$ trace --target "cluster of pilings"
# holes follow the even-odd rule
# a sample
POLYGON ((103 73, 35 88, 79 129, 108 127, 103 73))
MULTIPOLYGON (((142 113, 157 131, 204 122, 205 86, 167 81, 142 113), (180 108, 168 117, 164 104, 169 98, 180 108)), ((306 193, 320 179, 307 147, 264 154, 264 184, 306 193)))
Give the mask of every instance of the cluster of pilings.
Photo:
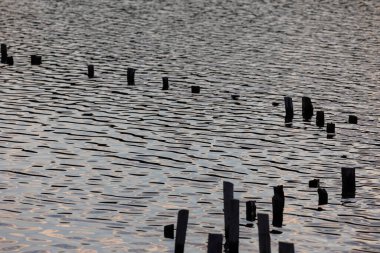
MULTIPOLYGON (((313 105, 309 97, 302 97, 302 116, 304 121, 309 122, 312 118, 314 114, 314 110, 313 105)), ((290 127, 292 126, 294 116, 293 105, 293 101, 291 97, 284 97, 285 107, 285 126, 290 127)), ((325 116, 324 111, 316 111, 316 125, 320 128, 325 127, 325 116)), ((335 135, 335 123, 329 122, 331 123, 326 123, 327 138, 332 139, 335 135)), ((348 123, 353 124, 357 124, 358 120, 357 116, 353 115, 349 115, 348 123)))
MULTIPOLYGON (((234 198, 234 185, 230 182, 223 181, 223 201, 224 223, 224 234, 217 234, 209 233, 208 238, 207 253, 222 253, 224 251, 230 253, 239 253, 239 233, 240 211, 240 203, 238 199, 234 198)), ((246 220, 252 223, 247 227, 253 227, 252 222, 257 222, 259 245, 259 253, 271 253, 271 238, 270 234, 277 234, 282 232, 274 229, 270 230, 269 214, 263 213, 257 213, 256 208, 256 202, 251 200, 246 202, 246 220)), ((174 237, 175 225, 171 224, 164 226, 164 238, 175 239, 174 253, 183 253, 185 248, 186 233, 189 216, 189 211, 183 209, 178 212, 176 232, 174 237)), ((272 226, 279 228, 283 227, 285 201, 285 197, 283 185, 274 186, 274 195, 272 198, 272 226)), ((355 168, 341 168, 342 182, 342 198, 355 198, 355 168)), ((318 188, 318 206, 328 204, 328 196, 326 190, 320 187, 320 183, 318 179, 309 180, 309 188, 318 188)), ((289 242, 279 242, 278 253, 294 253, 295 249, 294 244, 289 242)), ((319 206, 317 210, 323 210, 319 206)))

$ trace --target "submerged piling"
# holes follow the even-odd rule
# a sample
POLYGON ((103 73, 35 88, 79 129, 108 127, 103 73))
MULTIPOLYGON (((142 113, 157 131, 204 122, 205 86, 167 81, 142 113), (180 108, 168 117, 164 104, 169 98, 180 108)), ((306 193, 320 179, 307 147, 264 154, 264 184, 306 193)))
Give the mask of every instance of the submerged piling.
POLYGON ((326 190, 322 188, 318 188, 318 205, 324 205, 328 204, 328 195, 326 190))
POLYGON ((127 71, 127 79, 128 85, 135 85, 135 72, 136 70, 132 68, 128 68, 127 71))
POLYGON ((325 122, 324 111, 317 111, 316 116, 316 125, 319 127, 324 127, 325 122))
POLYGON ((313 106, 310 98, 308 97, 302 97, 302 112, 303 120, 306 121, 310 121, 313 115, 313 106))
POLYGON ((163 84, 162 89, 163 90, 168 90, 169 88, 169 84, 168 77, 162 77, 163 84))
POLYGON ((41 65, 42 61, 42 56, 35 55, 31 55, 31 65, 41 65))
POLYGON ((94 65, 88 65, 88 73, 87 74, 89 78, 94 78, 94 65))
POLYGON ((164 226, 164 237, 167 238, 174 239, 174 224, 172 224, 164 226))
POLYGON ((294 245, 293 243, 281 242, 279 242, 279 253, 293 253, 295 252, 294 245))
POLYGON ((6 61, 6 65, 7 64, 11 66, 14 65, 14 61, 12 56, 8 56, 6 61))
POLYGON ((5 44, 1 44, 1 63, 7 63, 8 54, 7 53, 7 45, 5 44))
POLYGON ((256 220, 256 202, 254 201, 247 201, 246 204, 246 220, 252 222, 256 220))
POLYGON ((239 200, 235 199, 232 199, 230 205, 230 226, 229 237, 228 248, 230 253, 238 253, 239 251, 239 219, 240 221, 239 212, 239 200))
POLYGON ((222 253, 223 249, 223 235, 221 234, 209 234, 208 237, 208 244, 207 253, 222 253))
POLYGON ((175 253, 184 253, 185 242, 186 238, 186 232, 187 228, 189 211, 183 209, 178 212, 177 227, 176 231, 175 244, 175 253))
POLYGON ((191 86, 191 92, 194 93, 200 93, 200 86, 191 86))
POLYGON ((327 137, 328 138, 333 138, 335 135, 335 124, 333 123, 327 123, 326 127, 327 137))
POLYGON ((293 105, 292 98, 290 97, 284 97, 285 107, 285 123, 289 123, 292 122, 294 115, 293 109, 293 105))
POLYGON ((223 183, 223 189, 224 215, 225 231, 226 247, 228 247, 230 231, 230 223, 231 205, 233 197, 233 191, 234 187, 232 183, 225 181, 223 183))
POLYGON ((357 124, 358 120, 358 117, 354 115, 349 115, 348 122, 348 123, 353 124, 357 124))
POLYGON ((355 176, 355 168, 341 168, 342 180, 342 198, 355 198, 356 187, 355 176))
POLYGON ((259 253, 271 253, 270 235, 269 228, 269 215, 267 214, 258 213, 257 218, 258 216, 258 223, 259 243, 259 253))
POLYGON ((272 198, 272 206, 273 216, 272 225, 276 227, 282 227, 283 219, 283 214, 285 199, 282 185, 280 185, 275 187, 274 188, 274 195, 272 198))

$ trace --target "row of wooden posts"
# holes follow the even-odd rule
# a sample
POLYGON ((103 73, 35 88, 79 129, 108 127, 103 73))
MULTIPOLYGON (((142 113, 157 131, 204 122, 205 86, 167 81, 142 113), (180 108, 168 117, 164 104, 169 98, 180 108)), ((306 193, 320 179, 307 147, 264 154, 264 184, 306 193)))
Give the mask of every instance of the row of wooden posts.
MULTIPOLYGON (((234 185, 230 182, 223 181, 223 196, 224 228, 224 236, 225 242, 223 248, 223 234, 217 234, 209 233, 208 238, 207 253, 222 253, 224 248, 225 252, 234 253, 239 253, 239 225, 240 219, 239 200, 234 198, 234 185)), ((257 222, 259 242, 259 253, 271 253, 270 233, 276 234, 282 232, 275 230, 270 231, 269 219, 269 215, 265 213, 256 213, 256 201, 246 201, 246 220, 250 222, 254 222, 257 216, 257 222)), ((174 237, 175 225, 171 224, 164 226, 164 238, 175 239, 174 253, 183 253, 185 248, 186 233, 189 215, 189 210, 179 210, 177 220, 176 233, 174 237)), ((274 195, 272 198, 272 227, 282 227, 283 223, 283 213, 285 205, 285 199, 284 190, 282 185, 274 186, 274 195)), ((355 168, 341 168, 342 180, 342 198, 354 198, 356 189, 355 182, 355 168)), ((309 181, 309 188, 318 188, 318 196, 319 194, 318 206, 328 204, 328 196, 325 189, 320 188, 319 179, 314 179, 309 181)), ((279 242, 279 253, 294 253, 295 249, 294 244, 287 242, 279 242)), ((317 210, 323 210, 319 206, 317 210)))
MULTIPOLYGON (((310 97, 302 97, 302 114, 304 121, 310 121, 310 120, 314 114, 313 111, 313 106, 310 97)), ((293 102, 291 97, 285 97, 285 125, 291 127, 294 115, 293 108, 293 102)), ((7 44, 1 44, 1 63, 12 65, 14 64, 13 57, 8 55, 7 50, 7 44)), ((324 111, 316 111, 316 125, 319 127, 325 127, 325 122, 324 111)), ((128 85, 135 85, 135 75, 136 69, 128 68, 127 71, 127 81, 128 85)), ((335 134, 335 123, 327 123, 326 126, 327 138, 333 138, 335 134)), ((31 65, 42 65, 42 57, 37 55, 31 55, 31 65)), ((88 65, 87 74, 89 78, 95 78, 95 70, 94 65, 88 65)), ((162 85, 162 90, 169 90, 169 81, 168 77, 162 77, 163 87, 162 85)), ((358 118, 354 115, 349 115, 348 122, 353 124, 357 124, 358 118)), ((200 93, 200 86, 191 86, 191 93, 200 93)), ((234 94, 230 96, 232 99, 236 100, 241 96, 234 94)), ((273 105, 278 105, 278 103, 274 101, 273 105)))

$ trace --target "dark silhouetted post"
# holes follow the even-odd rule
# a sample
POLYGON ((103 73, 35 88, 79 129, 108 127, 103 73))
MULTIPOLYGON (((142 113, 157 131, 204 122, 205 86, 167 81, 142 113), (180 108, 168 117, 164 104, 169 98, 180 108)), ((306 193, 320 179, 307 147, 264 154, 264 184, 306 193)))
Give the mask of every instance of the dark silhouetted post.
POLYGON ((175 253, 183 253, 184 251, 186 236, 186 232, 187 228, 189 211, 187 210, 180 210, 178 213, 177 227, 176 231, 175 246, 175 253))
POLYGON ((302 97, 302 114, 304 121, 310 121, 313 115, 313 106, 310 98, 308 97, 302 97))
POLYGON ((221 234, 209 234, 208 239, 208 246, 207 253, 222 253, 223 247, 223 235, 221 234))
POLYGON ((285 125, 290 126, 291 126, 292 121, 294 116, 293 109, 293 105, 292 98, 290 97, 284 97, 285 105, 285 109, 286 113, 285 116, 285 125))
POLYGON ((174 224, 172 224, 164 226, 164 237, 167 238, 174 239, 174 224))
POLYGON ((270 237, 269 228, 269 215, 267 214, 258 213, 257 218, 258 216, 258 222, 259 242, 259 252, 262 253, 271 253, 270 237))
POLYGON ((169 88, 169 86, 168 77, 162 77, 163 84, 162 89, 163 90, 168 90, 169 88))
POLYGON ((234 94, 230 96, 232 97, 231 98, 234 100, 238 100, 240 97, 240 95, 234 94))
POLYGON ((276 227, 282 227, 283 219, 283 214, 285 199, 284 195, 283 186, 281 185, 274 187, 274 195, 272 198, 272 206, 273 216, 272 225, 276 227))
POLYGON ((194 93, 200 93, 200 86, 191 86, 191 92, 194 93))
POLYGON ((317 111, 316 116, 316 125, 319 127, 324 127, 325 122, 324 115, 324 111, 317 111))
POLYGON ((283 242, 279 242, 279 253, 293 253, 295 252, 294 248, 294 244, 292 243, 283 242))
POLYGON ((230 253, 238 253, 239 251, 239 223, 240 219, 239 214, 239 200, 235 199, 234 198, 231 202, 230 206, 231 210, 230 215, 230 230, 228 247, 230 253))
POLYGON ((31 65, 41 65, 42 61, 42 57, 40 56, 35 55, 31 55, 31 65))
POLYGON ((8 54, 7 53, 7 45, 5 44, 1 44, 1 63, 7 63, 8 54))
POLYGON ((246 219, 247 221, 251 221, 252 222, 256 220, 256 202, 254 201, 247 201, 246 204, 246 219))
POLYGON ((327 138, 333 138, 331 137, 335 136, 335 124, 333 123, 327 123, 326 128, 327 134, 327 138))
POLYGON ((355 180, 355 168, 341 168, 342 180, 342 198, 355 198, 356 185, 355 180))
POLYGON ((127 71, 127 79, 128 85, 135 85, 135 72, 136 70, 132 68, 128 68, 127 71))
POLYGON ((14 61, 12 56, 8 56, 6 62, 7 64, 11 66, 14 65, 14 61))
POLYGON ((88 65, 88 77, 90 78, 94 78, 94 65, 88 65))
POLYGON ((328 204, 328 195, 326 190, 322 188, 318 188, 318 194, 319 198, 318 205, 323 205, 328 204))
POLYGON ((311 188, 315 188, 319 187, 319 183, 320 183, 319 179, 312 179, 314 180, 310 180, 309 183, 309 187, 311 188))
POLYGON ((353 124, 357 124, 358 120, 357 116, 353 115, 349 115, 348 123, 353 124))
POLYGON ((223 191, 224 211, 224 215, 225 229, 225 233, 226 245, 228 248, 230 225, 230 220, 231 206, 231 202, 233 198, 233 194, 234 188, 232 183, 224 181, 223 184, 223 191))

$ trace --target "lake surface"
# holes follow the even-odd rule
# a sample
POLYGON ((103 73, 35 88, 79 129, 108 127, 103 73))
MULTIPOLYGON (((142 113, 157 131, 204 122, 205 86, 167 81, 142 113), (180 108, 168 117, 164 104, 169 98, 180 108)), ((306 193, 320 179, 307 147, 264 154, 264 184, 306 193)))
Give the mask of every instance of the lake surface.
POLYGON ((295 242, 296 252, 380 252, 380 88, 380 1, 334 0, 330 1, 294 0, 281 1, 219 0, 135 1, 77 0, 1 0, 0 5, 0 42, 8 45, 8 54, 14 56, 14 66, 0 65, 0 252, 172 252, 175 241, 163 238, 163 226, 176 223, 178 209, 190 210, 185 252, 206 252, 208 233, 224 233, 222 190, 224 180, 235 184, 235 195, 240 201, 240 252, 258 252, 258 235, 256 222, 252 228, 245 226, 245 201, 256 200, 258 212, 271 214, 273 186, 283 184, 286 198, 282 234, 272 234, 272 252, 277 252, 278 241, 295 242), (301 96, 311 97, 315 110, 325 110, 326 122, 336 123, 336 136, 332 139, 326 139, 326 131, 315 126, 315 118, 310 122, 302 122, 301 96), (341 199, 341 167, 356 167, 356 199, 341 199), (329 203, 319 212, 317 189, 308 187, 308 181, 317 177, 329 195, 329 203), (293 97, 295 114, 292 127, 284 127, 284 96, 293 97), (129 67, 136 68, 136 86, 127 86, 127 71, 129 67), (34 53, 42 56, 42 66, 30 66, 30 57, 34 53), (86 75, 88 64, 94 64, 96 77, 90 80, 86 75), (170 90, 162 91, 162 76, 169 76, 170 90), (349 115, 359 116, 358 124, 346 124, 349 115), (191 85, 201 85, 201 94, 191 94, 191 85), (230 99, 233 94, 240 94, 239 100, 230 99))

